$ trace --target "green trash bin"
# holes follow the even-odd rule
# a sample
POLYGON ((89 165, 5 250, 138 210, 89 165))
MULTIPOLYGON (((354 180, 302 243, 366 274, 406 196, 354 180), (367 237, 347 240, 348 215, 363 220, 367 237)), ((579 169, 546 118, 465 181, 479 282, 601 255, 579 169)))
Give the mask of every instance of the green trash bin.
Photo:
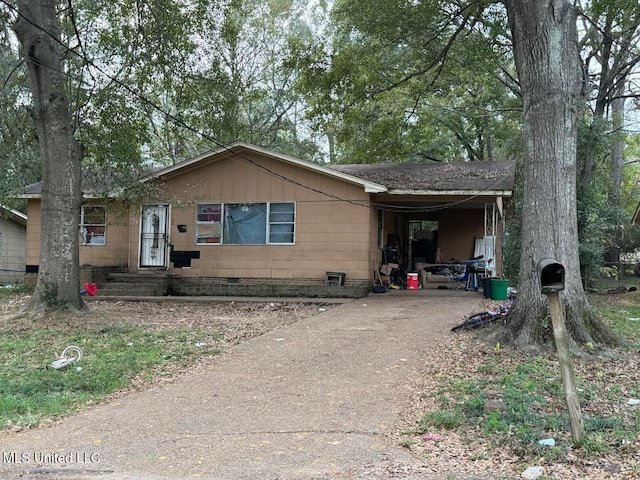
POLYGON ((508 296, 507 294, 508 284, 508 280, 493 278, 491 281, 491 300, 507 300, 508 296))

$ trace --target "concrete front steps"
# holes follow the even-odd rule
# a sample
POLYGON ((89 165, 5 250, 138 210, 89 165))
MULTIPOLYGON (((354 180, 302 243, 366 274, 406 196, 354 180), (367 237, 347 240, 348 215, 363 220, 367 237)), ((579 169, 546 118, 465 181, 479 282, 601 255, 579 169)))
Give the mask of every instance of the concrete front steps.
POLYGON ((167 294, 169 277, 167 273, 163 271, 161 272, 127 273, 107 273, 105 282, 98 285, 98 296, 120 296, 135 297, 162 296, 167 294))

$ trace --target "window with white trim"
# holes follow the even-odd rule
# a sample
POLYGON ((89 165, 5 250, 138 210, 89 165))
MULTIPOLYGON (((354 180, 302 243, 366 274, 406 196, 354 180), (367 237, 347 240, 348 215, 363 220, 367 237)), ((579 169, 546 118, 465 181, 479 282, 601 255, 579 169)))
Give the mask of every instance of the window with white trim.
POLYGON ((236 245, 254 245, 277 244, 292 245, 295 241, 295 202, 256 202, 254 203, 217 203, 197 204, 196 209, 196 244, 202 244, 206 243, 236 245))
POLYGON ((106 206, 87 205, 83 205, 81 209, 80 229, 81 245, 105 245, 106 241, 106 206))
POLYGON ((269 230, 269 244, 293 244, 295 239, 295 203, 271 203, 269 206, 269 220, 268 224, 269 230))

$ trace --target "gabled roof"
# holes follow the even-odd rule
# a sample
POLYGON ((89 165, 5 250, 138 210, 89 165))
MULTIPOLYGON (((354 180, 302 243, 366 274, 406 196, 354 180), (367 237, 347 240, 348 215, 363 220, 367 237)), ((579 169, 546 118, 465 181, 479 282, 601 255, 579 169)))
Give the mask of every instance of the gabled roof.
POLYGON ((27 221, 27 215, 23 214, 23 213, 0 204, 0 218, 5 218, 10 219, 26 227, 27 221))
MULTIPOLYGON (((205 163, 228 157, 234 158, 274 175, 280 176, 250 157, 249 153, 254 153, 363 187, 365 192, 413 195, 476 195, 511 196, 515 181, 515 162, 488 161, 440 163, 441 162, 332 165, 327 166, 312 163, 241 141, 152 172, 141 177, 141 182, 147 182, 162 178, 166 179, 200 167, 205 163)), ((104 183, 111 182, 106 177, 99 180, 98 176, 85 175, 83 179, 83 191, 85 195, 100 194, 106 192, 104 183)), ((39 198, 42 190, 42 181, 25 187, 22 198, 39 198)))
POLYGON ((193 168, 197 168, 201 163, 213 160, 222 156, 230 156, 235 157, 239 160, 247 162, 258 168, 261 168, 270 173, 268 169, 249 158, 245 155, 250 152, 257 153, 264 156, 276 159, 280 161, 354 184, 362 186, 366 192, 373 193, 379 193, 387 191, 385 187, 369 180, 357 177, 345 172, 341 172, 322 165, 316 164, 298 159, 294 157, 269 150, 246 142, 239 141, 226 146, 165 168, 155 171, 143 179, 143 181, 148 181, 173 175, 193 168))
POLYGON ((477 194, 505 196, 510 196, 514 187, 515 179, 515 162, 501 161, 478 161, 474 162, 452 162, 448 163, 438 162, 362 164, 334 165, 330 168, 383 185, 387 188, 389 193, 396 194, 425 195, 462 195, 477 194))
MULTIPOLYGON (((239 141, 232 144, 164 168, 155 170, 141 178, 140 182, 148 182, 156 179, 167 178, 198 168, 204 163, 216 160, 225 156, 230 156, 273 174, 264 166, 250 158, 247 154, 252 152, 328 176, 361 186, 369 193, 379 193, 387 191, 385 187, 370 181, 320 165, 305 161, 244 142, 239 141)), ((109 178, 97 180, 97 176, 84 175, 82 183, 82 190, 85 195, 101 194, 106 191, 102 182, 113 183, 109 178)), ((42 191, 42 182, 38 182, 25 187, 21 198, 39 198, 42 191)))

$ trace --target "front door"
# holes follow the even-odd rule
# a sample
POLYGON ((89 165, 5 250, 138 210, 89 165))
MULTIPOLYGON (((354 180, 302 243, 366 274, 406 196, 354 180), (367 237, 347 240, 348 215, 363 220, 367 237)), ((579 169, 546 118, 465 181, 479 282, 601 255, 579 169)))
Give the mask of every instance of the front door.
POLYGON ((167 250, 168 242, 167 230, 169 207, 168 205, 145 205, 142 209, 141 217, 140 262, 140 267, 166 267, 167 250))

